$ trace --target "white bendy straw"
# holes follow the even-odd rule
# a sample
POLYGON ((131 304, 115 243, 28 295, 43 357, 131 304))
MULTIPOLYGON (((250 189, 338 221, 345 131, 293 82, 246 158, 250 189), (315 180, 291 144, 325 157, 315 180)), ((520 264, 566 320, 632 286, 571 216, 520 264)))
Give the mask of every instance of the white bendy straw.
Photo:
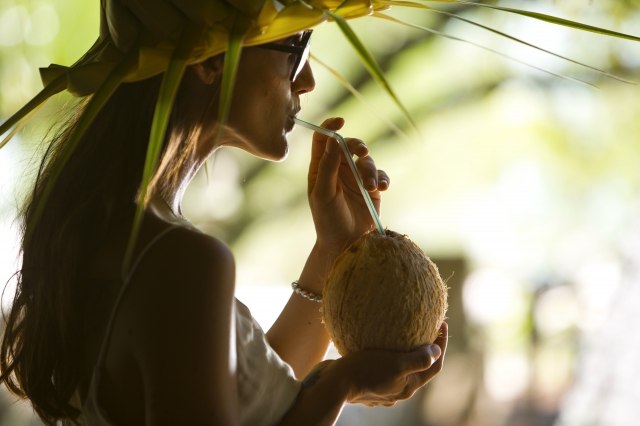
POLYGON ((295 122, 303 127, 336 139, 341 147, 347 159, 351 169, 355 177, 366 204, 380 234, 385 235, 385 231, 377 214, 367 190, 365 188, 363 182, 350 153, 346 142, 342 136, 335 132, 307 122, 298 118, 294 118, 295 122))

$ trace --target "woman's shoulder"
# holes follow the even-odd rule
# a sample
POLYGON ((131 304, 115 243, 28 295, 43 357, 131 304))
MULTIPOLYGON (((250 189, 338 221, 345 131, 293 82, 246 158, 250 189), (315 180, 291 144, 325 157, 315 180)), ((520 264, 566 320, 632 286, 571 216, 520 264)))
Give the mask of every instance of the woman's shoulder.
POLYGON ((152 244, 139 262, 139 271, 134 271, 133 280, 138 276, 148 282, 153 282, 155 286, 167 285, 172 287, 178 284, 183 288, 189 286, 209 288, 213 284, 215 287, 233 285, 234 279, 235 264, 231 250, 220 240, 204 233, 191 226, 177 225, 164 222, 151 225, 150 235, 162 236, 152 243, 153 238, 147 237, 147 244, 152 244))
POLYGON ((229 262, 233 262, 233 256, 231 251, 224 242, 197 229, 192 225, 175 225, 169 224, 167 227, 167 235, 163 238, 159 240, 159 255, 167 257, 170 262, 172 258, 181 259, 187 263, 199 261, 204 261, 208 265, 210 261, 229 262))
POLYGON ((127 292, 123 302, 121 315, 132 323, 145 323, 153 317, 157 321, 165 321, 168 306, 172 313, 171 318, 179 317, 185 320, 192 316, 199 316, 205 311, 213 309, 226 309, 226 306, 233 303, 235 288, 235 264, 231 251, 222 241, 188 226, 179 226, 154 217, 145 216, 134 255, 130 272, 126 277, 127 292))
POLYGON ((231 250, 221 240, 185 226, 174 227, 170 224, 160 224, 156 227, 148 222, 145 241, 150 241, 150 236, 166 232, 162 237, 156 240, 141 260, 131 276, 123 314, 127 322, 139 331, 135 340, 140 344, 148 345, 157 333, 157 341, 162 342, 166 337, 164 333, 176 335, 181 334, 183 339, 192 334, 194 338, 200 333, 206 333, 202 329, 204 324, 215 325, 216 323, 227 328, 224 312, 230 313, 233 305, 235 286, 235 266, 231 250))
POLYGON ((233 257, 228 247, 218 239, 182 226, 171 229, 172 225, 160 223, 155 230, 152 223, 147 223, 144 239, 147 244, 163 232, 167 232, 156 240, 141 260, 130 281, 118 326, 113 333, 120 335, 122 352, 135 363, 145 389, 152 396, 146 403, 147 416, 163 419, 166 424, 176 424, 173 416, 178 414, 199 417, 201 410, 211 410, 221 399, 223 406, 234 403, 235 393, 229 394, 236 378, 228 372, 236 339, 231 332, 235 323, 234 289, 235 273, 233 257))

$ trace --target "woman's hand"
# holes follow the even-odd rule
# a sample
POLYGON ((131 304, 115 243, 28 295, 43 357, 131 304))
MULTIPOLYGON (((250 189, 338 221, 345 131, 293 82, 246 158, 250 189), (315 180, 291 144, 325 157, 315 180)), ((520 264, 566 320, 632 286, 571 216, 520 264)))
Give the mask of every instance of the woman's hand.
POLYGON ((448 325, 443 322, 440 329, 440 335, 432 345, 426 345, 408 353, 398 353, 383 351, 363 351, 349 355, 343 358, 344 362, 348 363, 348 372, 353 382, 353 386, 347 398, 348 403, 360 403, 371 407, 381 405, 389 407, 394 405, 399 400, 405 400, 410 398, 416 390, 423 386, 442 370, 447 343, 448 325))
MULTIPOLYGON (((375 226, 348 162, 337 140, 316 132, 313 137, 311 161, 308 178, 308 197, 316 229, 318 246, 335 254, 339 254, 364 233, 375 226)), ((365 144, 360 140, 352 138, 345 138, 352 155, 359 156, 355 163, 376 210, 379 215, 381 200, 380 192, 388 189, 390 182, 389 178, 385 172, 377 169, 365 144)), ((337 132, 344 124, 343 118, 333 118, 324 121, 321 126, 337 132)))
POLYGON ((347 355, 337 360, 327 360, 316 365, 303 381, 301 390, 294 404, 278 426, 317 425, 328 426, 334 424, 345 402, 364 404, 368 406, 393 406, 397 401, 410 398, 416 390, 423 386, 442 369, 447 343, 448 325, 443 322, 440 329, 440 335, 432 345, 426 345, 408 353, 402 353, 378 350, 367 350, 347 355))
POLYGON ((380 405, 389 407, 395 405, 396 401, 409 399, 417 390, 431 380, 442 369, 447 343, 448 325, 443 322, 440 329, 440 335, 432 345, 426 345, 407 353, 402 353, 378 350, 366 350, 350 354, 336 361, 325 361, 319 364, 303 381, 303 389, 314 385, 322 376, 333 375, 343 378, 343 388, 346 393, 346 401, 350 403, 360 403, 371 407, 380 405))

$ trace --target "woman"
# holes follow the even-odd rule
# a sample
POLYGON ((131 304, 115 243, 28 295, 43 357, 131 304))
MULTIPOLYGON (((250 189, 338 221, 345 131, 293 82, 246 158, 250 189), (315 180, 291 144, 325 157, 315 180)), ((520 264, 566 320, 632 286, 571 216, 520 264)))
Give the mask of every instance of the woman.
MULTIPOLYGON (((410 396, 441 370, 446 343, 446 323, 435 345, 427 345, 409 353, 362 351, 336 360, 322 361, 330 342, 315 302, 295 292, 265 337, 246 308, 234 299, 234 260, 225 244, 194 229, 181 215, 181 200, 186 186, 209 155, 222 146, 233 146, 266 160, 281 161, 288 155, 287 138, 300 108, 300 97, 314 89, 314 77, 303 53, 285 53, 278 46, 306 47, 308 34, 303 32, 268 45, 243 49, 228 120, 222 140, 216 138, 222 58, 218 56, 188 67, 175 100, 160 163, 150 186, 148 203, 131 266, 126 276, 120 274, 132 223, 138 194, 147 143, 161 76, 119 86, 85 134, 59 176, 37 225, 28 225, 48 179, 52 178, 52 162, 62 154, 76 122, 73 117, 54 138, 42 164, 33 194, 22 213, 23 231, 32 235, 23 241, 23 268, 18 275, 18 289, 3 341, 1 357, 2 380, 14 393, 30 399, 41 418, 49 425, 64 419, 87 425, 333 425, 344 403, 389 406, 410 396)), ((318 295, 335 258, 373 224, 337 141, 316 133, 313 137, 307 194, 318 238, 300 276, 299 288, 318 295)), ((347 140, 377 210, 380 206, 380 193, 389 187, 389 177, 374 164, 362 140, 347 140)), ((332 130, 341 129, 345 120, 333 117, 321 125, 332 130)))

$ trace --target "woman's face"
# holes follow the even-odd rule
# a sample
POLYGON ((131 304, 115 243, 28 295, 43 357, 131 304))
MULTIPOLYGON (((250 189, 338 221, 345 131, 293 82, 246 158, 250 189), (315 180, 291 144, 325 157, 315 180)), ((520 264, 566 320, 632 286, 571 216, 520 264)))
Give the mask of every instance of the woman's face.
MULTIPOLYGON (((287 134, 291 132, 294 126, 293 117, 297 116, 301 108, 300 96, 314 90, 315 82, 311 68, 308 62, 292 83, 290 77, 295 58, 294 54, 255 47, 243 49, 237 75, 226 132, 232 138, 223 138, 223 145, 237 147, 259 157, 273 161, 283 160, 288 154, 287 134)), ((278 41, 278 43, 291 44, 299 35, 278 41)))

